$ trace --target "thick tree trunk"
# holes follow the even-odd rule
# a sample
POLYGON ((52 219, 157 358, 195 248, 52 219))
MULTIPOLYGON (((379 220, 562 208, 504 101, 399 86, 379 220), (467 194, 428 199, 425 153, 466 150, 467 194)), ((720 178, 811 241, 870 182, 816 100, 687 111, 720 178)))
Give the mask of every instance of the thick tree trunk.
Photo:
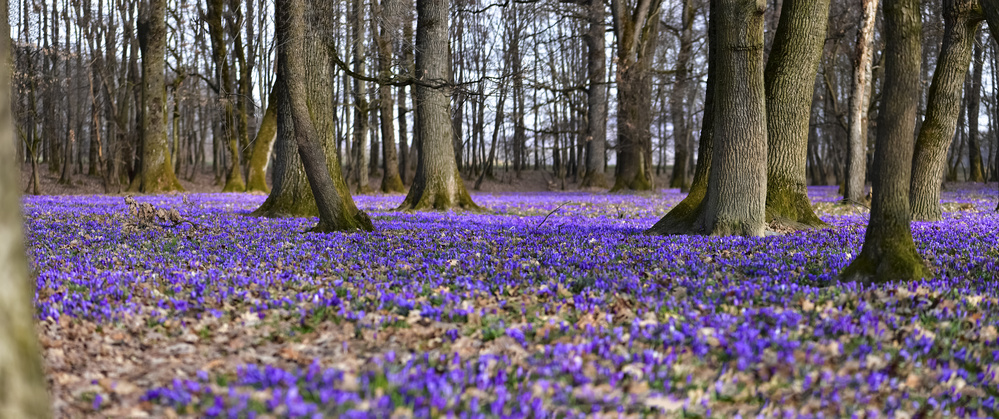
MULTIPOLYGON (((979 32, 974 50, 973 68, 971 76, 966 88, 967 106, 969 157, 969 181, 981 183, 985 182, 985 168, 983 162, 979 132, 979 120, 983 71, 983 50, 981 33, 979 32)), ((984 19, 983 15, 979 14, 979 19, 984 19)))
POLYGON ((765 211, 767 168, 767 129, 765 91, 763 73, 763 57, 764 41, 763 26, 766 4, 765 0, 739 0, 714 2, 711 8, 720 8, 720 16, 713 13, 711 18, 720 17, 716 32, 718 39, 718 65, 714 107, 714 142, 712 164, 704 205, 696 227, 703 233, 715 235, 763 236, 766 227, 765 211))
POLYGON ((166 29, 165 14, 166 0, 148 0, 140 3, 139 40, 143 58, 142 63, 142 152, 141 169, 138 180, 135 184, 139 192, 152 193, 183 190, 174 173, 171 161, 166 129, 166 113, 164 73, 165 61, 166 29))
MULTIPOLYGON (((16 158, 16 144, 10 94, 10 66, 0 66, 0 286, 3 290, 0 294, 0 418, 51 418, 51 408, 39 345, 34 324, 35 312, 32 302, 35 291, 35 282, 29 275, 23 239, 21 211, 21 198, 19 193, 20 165, 16 158)), ((3 0, 0 6, 0 62, 8 63, 12 43, 9 37, 8 2, 3 0)))
POLYGON ((335 31, 333 3, 321 0, 280 0, 275 4, 282 20, 277 27, 282 29, 279 45, 279 73, 275 88, 277 104, 277 124, 276 155, 271 194, 254 214, 265 216, 320 216, 316 231, 361 229, 370 231, 372 227, 369 217, 356 208, 343 177, 335 145, 335 103, 331 87, 333 82, 332 61, 327 52, 331 47, 335 31), (314 198, 316 194, 321 196, 319 202, 314 198), (305 144, 305 151, 301 150, 300 144, 305 144))
POLYGON ((587 4, 588 31, 584 36, 584 40, 587 46, 587 78, 588 82, 587 99, 586 156, 586 172, 581 187, 596 187, 603 188, 607 187, 606 170, 604 157, 605 153, 607 132, 606 127, 607 121, 606 50, 605 27, 605 7, 602 0, 590 0, 587 4))
POLYGON ((977 0, 944 0, 945 27, 942 45, 930 88, 926 115, 919 132, 915 147, 915 156, 912 162, 912 175, 909 194, 912 218, 921 221, 936 221, 942 219, 942 210, 940 204, 940 191, 948 150, 954 137, 962 104, 962 89, 971 59, 975 35, 983 17, 977 0))
MULTIPOLYGON (((394 105, 391 85, 381 84, 378 89, 378 97, 380 124, 382 155, 383 172, 381 184, 381 191, 386 193, 403 192, 404 186, 399 171, 399 166, 396 151, 394 105)), ((395 28, 396 20, 381 9, 390 10, 389 1, 385 0, 382 5, 377 4, 379 0, 372 0, 372 7, 374 15, 381 16, 381 26, 376 40, 378 51, 378 63, 380 77, 388 79, 392 74, 392 32, 395 28)))
POLYGON ((675 73, 674 77, 675 81, 669 99, 670 115, 673 129, 674 147, 674 163, 670 183, 670 188, 679 188, 683 191, 689 191, 691 179, 693 174, 692 133, 687 123, 687 113, 685 109, 684 99, 688 95, 689 85, 689 62, 692 55, 693 41, 693 24, 696 8, 693 0, 684 0, 682 9, 679 51, 676 58, 675 73))
POLYGON ((416 121, 420 148, 416 174, 412 187, 400 207, 401 210, 445 210, 455 208, 475 210, 479 208, 471 199, 459 174, 452 144, 453 135, 450 114, 450 62, 448 52, 449 0, 417 0, 416 66, 415 74, 418 81, 415 86, 416 121))
POLYGON ((853 84, 850 98, 849 123, 849 132, 846 177, 844 192, 844 200, 848 202, 859 202, 863 201, 867 162, 867 142, 868 114, 871 92, 872 60, 873 50, 872 45, 877 13, 878 0, 860 0, 863 8, 863 18, 857 37, 855 59, 853 69, 853 84))
POLYGON ((246 192, 262 192, 266 193, 270 191, 266 181, 266 174, 268 165, 271 159, 272 152, 277 133, 277 100, 273 87, 268 99, 268 106, 261 121, 254 143, 253 149, 248 163, 249 167, 248 179, 246 192))
POLYGON ((919 89, 921 58, 921 9, 919 0, 886 0, 884 4, 885 74, 883 93, 877 127, 877 138, 873 170, 873 197, 869 220, 861 253, 842 273, 844 280, 865 283, 924 278, 928 273, 917 251, 912 237, 909 198, 909 186, 919 89))
POLYGON ((765 71, 767 134, 768 147, 767 160, 766 217, 768 222, 775 222, 787 227, 800 228, 816 227, 826 225, 814 213, 807 192, 806 172, 811 106, 818 66, 825 40, 829 4, 829 0, 784 0, 777 29, 765 71))

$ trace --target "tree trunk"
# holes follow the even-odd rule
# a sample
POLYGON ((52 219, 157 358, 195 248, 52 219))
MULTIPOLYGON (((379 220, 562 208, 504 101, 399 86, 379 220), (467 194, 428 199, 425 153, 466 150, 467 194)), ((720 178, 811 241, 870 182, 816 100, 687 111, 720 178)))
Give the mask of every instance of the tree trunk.
POLYGON ((651 69, 658 38, 658 29, 661 0, 639 0, 633 14, 624 9, 624 0, 614 0, 612 4, 616 36, 618 40, 618 117, 617 160, 615 183, 610 191, 631 190, 650 190, 654 187, 652 167, 651 141, 652 105, 651 101, 652 85, 651 69))
MULTIPOLYGON (((394 107, 392 91, 392 86, 385 84, 380 84, 378 90, 378 98, 383 157, 382 161, 383 167, 381 186, 381 191, 387 193, 404 192, 404 187, 399 171, 399 165, 396 152, 394 107)), ((383 5, 379 5, 377 0, 372 0, 373 14, 380 16, 381 27, 376 40, 378 51, 378 61, 380 78, 388 79, 392 74, 392 31, 397 23, 393 17, 386 13, 383 9, 389 9, 389 0, 383 0, 383 5)))
POLYGON ((814 213, 807 192, 806 172, 811 106, 817 72, 825 39, 829 8, 829 0, 784 0, 778 25, 765 71, 767 135, 768 145, 767 162, 766 215, 767 222, 775 222, 790 228, 808 228, 826 225, 814 213))
MULTIPOLYGON (((974 50, 973 68, 971 78, 967 84, 966 93, 968 100, 967 118, 968 124, 969 161, 970 167, 969 181, 983 183, 985 182, 985 168, 983 162, 979 132, 979 120, 983 71, 983 55, 982 38, 979 31, 974 50)), ((979 19, 984 19, 983 15, 979 14, 979 19)))
POLYGON ((763 58, 764 40, 763 27, 766 2, 762 0, 740 0, 736 1, 718 1, 712 8, 721 8, 720 15, 711 14, 720 18, 715 34, 718 38, 717 81, 715 103, 713 166, 709 178, 707 192, 699 220, 695 227, 703 233, 719 235, 763 236, 765 229, 765 212, 767 165, 767 129, 765 91, 763 73, 763 58))
MULTIPOLYGON (((368 160, 369 152, 369 103, 367 97, 366 82, 358 78, 354 78, 353 83, 354 114, 353 127, 354 157, 352 166, 354 179, 357 184, 356 193, 361 194, 372 193, 369 183, 368 160)), ((353 71, 357 74, 365 74, 365 24, 362 0, 353 0, 351 7, 351 23, 353 34, 353 71)))
POLYGON ((253 214, 270 217, 287 216, 299 217, 320 216, 318 230, 372 229, 369 217, 356 208, 343 177, 336 151, 335 131, 336 109, 332 86, 334 81, 333 64, 328 52, 332 46, 335 34, 333 3, 320 0, 278 0, 275 8, 282 13, 279 28, 286 28, 288 32, 280 31, 283 41, 279 42, 279 75, 274 88, 277 104, 277 133, 272 188, 268 198, 253 214), (319 189, 320 203, 325 206, 321 211, 314 196, 314 189, 319 189), (299 144, 307 145, 303 154, 299 144), (302 125, 305 132, 298 132, 302 125))
POLYGON ((587 97, 586 158, 586 171, 581 186, 603 188, 607 187, 606 170, 604 156, 606 147, 607 104, 606 68, 605 9, 603 1, 599 0, 590 0, 587 4, 588 31, 584 36, 584 40, 587 46, 587 79, 588 84, 587 97))
POLYGON ((141 3, 138 33, 142 55, 142 144, 141 171, 135 184, 140 192, 151 193, 183 190, 173 171, 171 161, 166 129, 165 88, 164 78, 166 31, 165 12, 166 0, 148 0, 141 3))
POLYGON ((919 0, 884 0, 885 72, 883 94, 880 107, 872 180, 873 196, 869 220, 861 253, 841 274, 844 280, 865 283, 924 278, 928 272, 916 250, 911 231, 911 216, 909 202, 909 187, 919 90, 921 58, 921 12, 919 0))
POLYGON ((945 29, 943 41, 929 93, 926 116, 918 134, 915 147, 915 156, 911 163, 912 174, 909 195, 912 219, 923 221, 934 221, 942 219, 942 210, 940 206, 940 191, 948 150, 954 137, 962 104, 962 94, 963 86, 972 55, 975 34, 981 22, 981 11, 977 0, 944 0, 945 29))
POLYGON ((857 37, 855 59, 853 69, 853 84, 850 99, 849 134, 847 160, 847 170, 844 194, 844 201, 858 203, 863 201, 867 162, 867 144, 868 112, 870 104, 873 49, 872 45, 877 13, 878 0, 860 0, 863 8, 863 17, 857 37))
POLYGON ((270 191, 266 181, 266 175, 277 133, 277 100, 273 87, 268 99, 268 106, 263 116, 255 139, 253 143, 253 149, 249 161, 249 171, 246 192, 262 192, 266 193, 270 191))
POLYGON ((687 121, 687 114, 685 110, 684 101, 689 89, 689 62, 692 55, 693 41, 693 23, 696 9, 693 0, 684 0, 681 16, 681 26, 679 49, 676 60, 674 82, 668 101, 673 130, 674 146, 674 161, 670 184, 670 188, 678 188, 682 191, 689 191, 691 178, 693 173, 692 134, 687 121))
MULTIPOLYGON (((51 406, 43 367, 42 352, 38 342, 34 323, 35 311, 32 303, 35 292, 35 282, 29 275, 23 239, 21 211, 21 198, 19 193, 20 165, 16 158, 16 144, 10 94, 10 66, 4 64, 0 69, 0 285, 4 291, 0 293, 0 418, 51 418, 51 406)), ((0 62, 9 63, 11 44, 7 0, 0 3, 0 51, 0 62)))
POLYGON ((417 171, 412 187, 400 207, 401 210, 443 210, 458 208, 475 210, 479 208, 471 199, 459 174, 452 144, 453 135, 450 114, 450 63, 448 49, 449 0, 417 0, 416 66, 415 74, 418 81, 415 85, 416 125, 420 146, 417 171))

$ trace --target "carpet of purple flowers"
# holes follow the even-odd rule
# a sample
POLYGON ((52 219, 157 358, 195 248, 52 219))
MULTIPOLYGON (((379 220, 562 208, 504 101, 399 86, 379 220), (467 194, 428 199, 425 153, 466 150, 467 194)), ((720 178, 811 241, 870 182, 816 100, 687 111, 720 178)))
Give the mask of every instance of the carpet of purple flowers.
POLYGON ((306 234, 314 219, 263 219, 248 215, 264 197, 238 194, 147 196, 136 200, 177 211, 190 222, 172 227, 135 224, 122 197, 32 197, 24 199, 29 253, 36 273, 39 329, 58 416, 359 417, 535 417, 539 416, 790 417, 990 417, 999 412, 999 277, 999 215, 993 213, 995 192, 979 189, 945 192, 945 221, 912 224, 917 247, 936 273, 932 280, 867 287, 837 282, 836 275, 859 251, 866 222, 865 210, 837 204, 835 188, 812 189, 814 205, 831 228, 761 238, 651 237, 640 234, 683 197, 673 190, 650 196, 576 193, 473 195, 490 214, 392 212, 403 196, 362 196, 355 199, 373 217, 376 233, 306 234))

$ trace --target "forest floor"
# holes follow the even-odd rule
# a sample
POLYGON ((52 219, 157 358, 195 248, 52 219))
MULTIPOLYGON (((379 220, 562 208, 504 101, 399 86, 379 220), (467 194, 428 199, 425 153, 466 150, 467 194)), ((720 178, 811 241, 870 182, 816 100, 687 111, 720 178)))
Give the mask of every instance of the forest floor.
POLYGON ((673 189, 642 195, 577 192, 473 193, 473 199, 491 213, 394 213, 402 195, 357 196, 358 206, 373 216, 374 233, 305 234, 315 219, 265 219, 248 216, 265 197, 247 194, 183 194, 135 197, 138 203, 176 211, 189 222, 174 226, 135 215, 122 196, 33 196, 24 198, 28 250, 37 279, 39 333, 58 417, 278 416, 423 417, 448 415, 560 416, 777 417, 995 417, 999 383, 999 224, 994 186, 954 185, 945 190, 945 221, 912 224, 916 245, 936 275, 928 280, 871 287, 837 281, 837 275, 859 251, 867 218, 864 208, 839 205, 835 186, 811 188, 811 198, 828 228, 763 238, 653 237, 640 234, 684 196, 673 189))

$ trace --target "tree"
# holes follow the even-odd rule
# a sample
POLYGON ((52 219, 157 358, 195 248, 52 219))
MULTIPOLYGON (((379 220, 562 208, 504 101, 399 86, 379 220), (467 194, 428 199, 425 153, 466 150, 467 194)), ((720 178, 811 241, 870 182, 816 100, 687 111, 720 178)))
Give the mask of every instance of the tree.
POLYGON ((183 190, 173 171, 166 128, 165 91, 164 73, 165 61, 166 27, 165 16, 166 0, 145 0, 140 3, 138 33, 138 37, 142 58, 142 102, 141 121, 142 147, 140 172, 133 182, 132 190, 148 193, 183 190))
POLYGON ((853 68, 853 81, 849 107, 849 121, 848 148, 844 189, 844 200, 850 202, 859 202, 863 199, 866 173, 868 112, 871 90, 872 64, 873 49, 872 45, 877 14, 878 0, 860 0, 863 12, 861 25, 858 31, 855 49, 855 56, 853 68))
MULTIPOLYGON (((968 125, 969 165, 969 181, 985 183, 984 167, 979 132, 979 123, 983 69, 983 54, 982 39, 980 33, 975 42, 973 65, 970 77, 966 82, 967 112, 968 125)), ((985 18, 982 14, 978 13, 979 24, 985 18)))
POLYGON ((923 278, 928 274, 916 250, 911 231, 911 215, 909 203, 909 186, 919 89, 921 58, 921 9, 919 0, 884 0, 885 72, 883 94, 880 106, 872 179, 873 196, 869 222, 860 254, 841 274, 845 280, 864 283, 923 278))
POLYGON ((605 160, 607 113, 606 61, 605 17, 606 13, 604 4, 602 0, 590 0, 585 3, 587 11, 588 31, 583 35, 587 48, 587 110, 586 143, 586 170, 582 183, 582 187, 607 187, 605 160))
POLYGON ((253 143, 253 149, 248 163, 249 167, 246 192, 269 192, 270 190, 266 181, 266 175, 267 167, 270 161, 273 148, 277 133, 277 113, 276 109, 277 101, 273 91, 269 95, 268 106, 259 125, 257 134, 253 143))
MULTIPOLYGON (((648 231, 654 234, 699 233, 714 235, 763 236, 765 229, 765 209, 767 166, 767 132, 765 92, 763 72, 763 16, 767 3, 762 0, 712 0, 708 36, 712 38, 709 53, 709 88, 711 97, 712 115, 705 115, 705 120, 711 119, 712 126, 710 136, 713 142, 710 161, 698 164, 698 171, 708 170, 706 187, 702 199, 682 202, 648 231)), ((695 182, 689 195, 700 194, 696 172, 695 182)))
POLYGON ((472 200, 459 174, 453 146, 453 127, 451 122, 450 97, 451 82, 448 37, 449 0, 417 0, 417 18, 415 84, 415 97, 416 128, 420 146, 417 171, 412 185, 399 210, 444 210, 454 208, 475 210, 479 208, 472 200))
POLYGON ((943 0, 945 26, 943 40, 929 93, 926 115, 916 140, 915 157, 912 161, 912 175, 909 194, 912 218, 921 221, 935 221, 943 219, 940 205, 940 192, 948 151, 954 136, 962 106, 962 92, 966 74, 971 60, 975 36, 983 18, 978 0, 943 0))
POLYGON ((267 216, 320 216, 320 221, 313 231, 356 230, 372 230, 373 226, 367 215, 356 208, 343 178, 335 148, 334 131, 335 109, 331 86, 333 82, 333 64, 329 52, 332 45, 333 3, 321 0, 279 0, 276 4, 277 23, 276 32, 278 48, 278 75, 275 89, 277 104, 277 147, 272 191, 255 214, 267 216))
POLYGON ((806 173, 811 107, 817 71, 825 39, 829 8, 829 0, 784 0, 781 10, 779 23, 765 70, 767 137, 768 144, 767 163, 766 220, 791 227, 804 228, 826 225, 815 215, 807 194, 806 173))
POLYGON ((10 31, 8 16, 9 6, 7 1, 1 1, 0 7, 0 60, 3 64, 0 68, 0 286, 4 287, 0 295, 0 418, 51 418, 51 409, 40 349, 37 341, 32 300, 34 293, 34 281, 30 280, 23 240, 19 187, 20 175, 11 107, 10 86, 10 31))
MULTIPOLYGON (((394 105, 391 85, 387 83, 380 83, 378 89, 378 107, 380 120, 383 157, 383 174, 381 184, 381 191, 387 193, 404 191, 404 187, 399 171, 399 165, 396 151, 394 105)), ((376 33, 376 40, 378 55, 379 78, 386 79, 391 77, 393 51, 392 46, 392 30, 398 26, 398 18, 390 9, 392 5, 389 0, 383 0, 380 5, 378 0, 371 0, 372 13, 380 17, 380 27, 376 33)))
POLYGON ((224 36, 222 18, 225 0, 209 0, 207 13, 205 19, 208 24, 212 47, 212 57, 215 68, 215 89, 218 94, 218 99, 223 110, 221 133, 225 136, 231 160, 231 165, 222 192, 240 192, 246 189, 245 182, 241 171, 240 146, 239 132, 237 126, 234 98, 239 95, 229 94, 234 91, 232 76, 232 70, 228 58, 224 36))
MULTIPOLYGON (((367 98, 367 86, 365 81, 358 77, 353 77, 353 138, 355 155, 351 169, 357 184, 357 193, 364 194, 372 192, 369 183, 368 169, 369 159, 369 122, 369 115, 370 105, 367 98)), ((365 74, 365 62, 366 56, 365 39, 365 22, 363 8, 364 0, 353 0, 351 4, 350 19, 352 31, 353 51, 353 72, 357 74, 365 74)))
POLYGON ((637 0, 635 7, 627 7, 626 0, 612 0, 611 5, 615 36, 618 44, 617 52, 618 126, 616 178, 612 191, 629 190, 651 190, 654 185, 653 181, 651 143, 652 103, 652 63, 657 43, 661 0, 637 0))

